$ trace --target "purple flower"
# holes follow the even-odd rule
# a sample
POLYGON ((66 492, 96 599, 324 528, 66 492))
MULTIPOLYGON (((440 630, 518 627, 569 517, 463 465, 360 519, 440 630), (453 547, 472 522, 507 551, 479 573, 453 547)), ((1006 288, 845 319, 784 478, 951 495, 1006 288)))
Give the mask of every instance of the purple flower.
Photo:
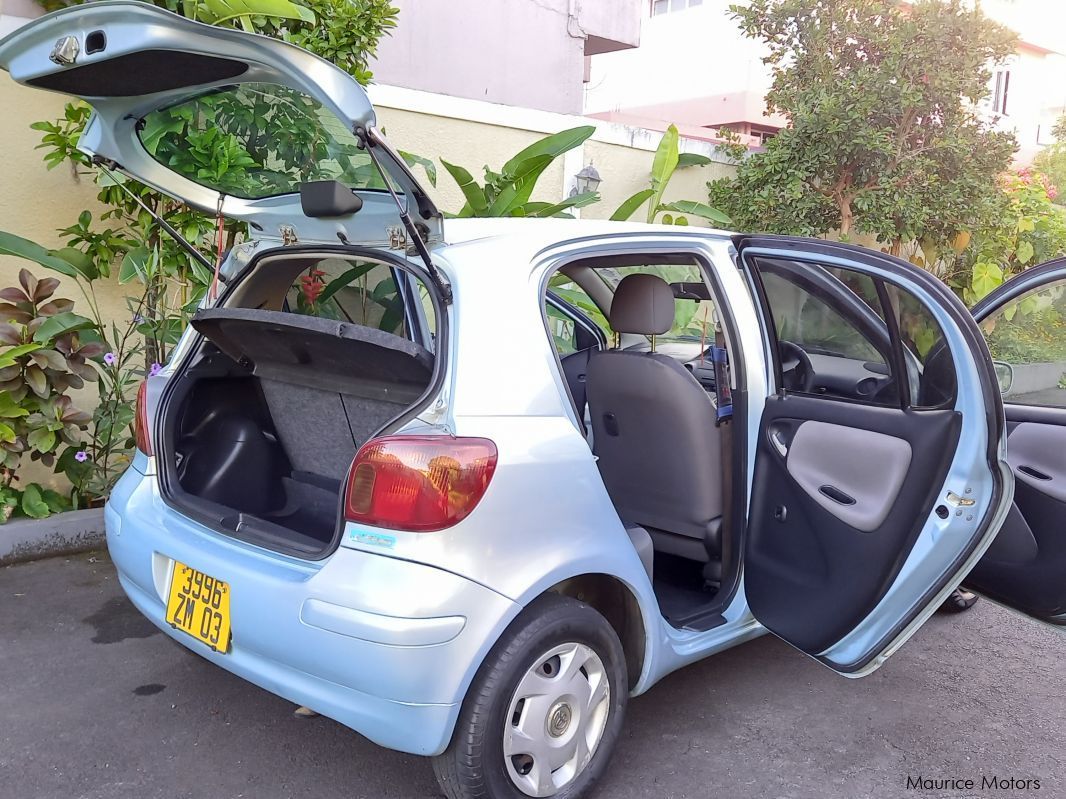
POLYGON ((149 377, 153 377, 159 374, 163 367, 160 363, 153 363, 150 368, 148 374, 149 377))
POLYGON ((131 321, 135 324, 140 324, 145 321, 144 317, 139 314, 134 314, 131 321))
POLYGON ((109 352, 104 355, 103 360, 105 364, 109 366, 113 366, 117 361, 116 355, 112 352, 109 352))
POLYGON ((86 462, 89 458, 88 454, 83 451, 78 451, 74 456, 75 460, 80 463, 86 462))

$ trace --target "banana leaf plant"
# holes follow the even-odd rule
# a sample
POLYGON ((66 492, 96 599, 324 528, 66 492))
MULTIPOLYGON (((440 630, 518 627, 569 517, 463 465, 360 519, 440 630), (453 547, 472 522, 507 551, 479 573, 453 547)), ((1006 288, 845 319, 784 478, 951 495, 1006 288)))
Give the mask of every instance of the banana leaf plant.
POLYGON ((441 163, 457 184, 464 195, 465 204, 455 217, 569 217, 567 211, 597 202, 600 198, 597 192, 582 192, 557 203, 535 202, 530 199, 537 183, 548 167, 561 155, 579 146, 590 137, 595 130, 594 126, 581 126, 550 135, 530 145, 508 160, 498 173, 484 166, 484 183, 478 183, 467 169, 441 159, 441 163))
POLYGON ((649 187, 634 194, 623 202, 609 219, 616 221, 628 221, 638 209, 646 205, 646 222, 651 223, 660 222, 665 224, 689 225, 687 215, 698 217, 717 225, 731 225, 731 220, 725 213, 704 203, 687 200, 663 203, 662 198, 670 181, 677 170, 695 166, 705 166, 711 162, 710 158, 697 154, 679 152, 679 132, 675 125, 670 125, 662 138, 654 156, 649 187))

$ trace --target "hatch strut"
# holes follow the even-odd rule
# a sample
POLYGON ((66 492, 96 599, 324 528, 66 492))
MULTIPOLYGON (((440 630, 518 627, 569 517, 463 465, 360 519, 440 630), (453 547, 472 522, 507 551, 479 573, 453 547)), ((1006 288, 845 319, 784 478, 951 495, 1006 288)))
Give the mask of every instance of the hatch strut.
POLYGON ((215 272, 215 265, 184 237, 159 214, 149 207, 116 176, 112 170, 121 168, 116 162, 97 156, 92 156, 92 163, 111 179, 115 186, 119 188, 143 210, 150 215, 155 222, 175 240, 177 244, 199 263, 210 271, 215 272))
POLYGON ((373 135, 373 131, 360 127, 354 131, 359 139, 383 181, 397 208, 400 219, 418 254, 425 265, 430 276, 440 293, 445 304, 450 304, 452 300, 452 291, 450 286, 443 278, 433 262, 425 242, 411 218, 405 204, 399 197, 386 171, 382 166, 374 150, 380 144, 373 135))

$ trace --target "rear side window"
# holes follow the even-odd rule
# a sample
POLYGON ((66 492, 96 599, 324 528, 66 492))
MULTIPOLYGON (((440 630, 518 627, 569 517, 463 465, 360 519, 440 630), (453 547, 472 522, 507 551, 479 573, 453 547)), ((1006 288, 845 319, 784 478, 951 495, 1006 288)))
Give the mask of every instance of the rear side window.
POLYGON ((953 403, 956 390, 954 365, 939 324, 919 301, 907 291, 854 270, 796 262, 757 259, 764 300, 772 318, 779 347, 782 386, 792 393, 810 393, 834 399, 897 407, 937 408, 953 403), (901 359, 892 345, 894 338, 900 341, 901 359))
POLYGON ((886 292, 906 357, 911 392, 910 403, 913 407, 926 408, 944 407, 953 403, 956 395, 955 368, 950 350, 944 338, 942 329, 924 305, 908 292, 894 286, 886 286, 886 292))
MULTIPOLYGON (((796 344, 809 353, 875 363, 882 367, 887 366, 886 355, 862 329, 848 309, 837 302, 836 307, 829 301, 833 294, 816 292, 799 285, 778 273, 767 271, 764 275, 764 284, 770 306, 773 311, 779 339, 796 344)), ((869 277, 837 269, 839 275, 850 278, 850 283, 872 283, 869 277)), ((839 287, 842 295, 850 295, 854 290, 841 280, 839 287)))
POLYGON ((286 308, 289 312, 343 321, 377 329, 417 341, 418 316, 429 331, 433 331, 431 304, 423 301, 420 281, 406 278, 404 272, 380 263, 337 258, 326 258, 312 264, 302 271, 287 290, 286 308))

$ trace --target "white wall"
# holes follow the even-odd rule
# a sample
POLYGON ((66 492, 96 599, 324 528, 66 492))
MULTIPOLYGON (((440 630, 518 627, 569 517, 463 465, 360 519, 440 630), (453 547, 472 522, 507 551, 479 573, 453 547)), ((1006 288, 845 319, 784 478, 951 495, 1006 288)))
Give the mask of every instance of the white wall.
POLYGON ((1039 53, 1023 48, 1005 64, 995 70, 1009 70, 1010 76, 1006 114, 995 113, 992 108, 996 78, 994 74, 990 83, 990 96, 981 104, 984 114, 998 129, 1012 132, 1017 136, 1019 148, 1014 161, 1020 165, 1029 164, 1042 148, 1053 141, 1051 130, 1059 116, 1066 112, 1066 58, 1060 55, 1039 53))
POLYGON ((639 49, 593 56, 590 77, 586 90, 586 112, 592 113, 657 104, 707 95, 751 91, 764 95, 769 86, 769 74, 761 59, 765 53, 762 45, 743 36, 736 22, 729 16, 728 7, 733 0, 704 0, 702 5, 675 12, 645 17, 639 49))

